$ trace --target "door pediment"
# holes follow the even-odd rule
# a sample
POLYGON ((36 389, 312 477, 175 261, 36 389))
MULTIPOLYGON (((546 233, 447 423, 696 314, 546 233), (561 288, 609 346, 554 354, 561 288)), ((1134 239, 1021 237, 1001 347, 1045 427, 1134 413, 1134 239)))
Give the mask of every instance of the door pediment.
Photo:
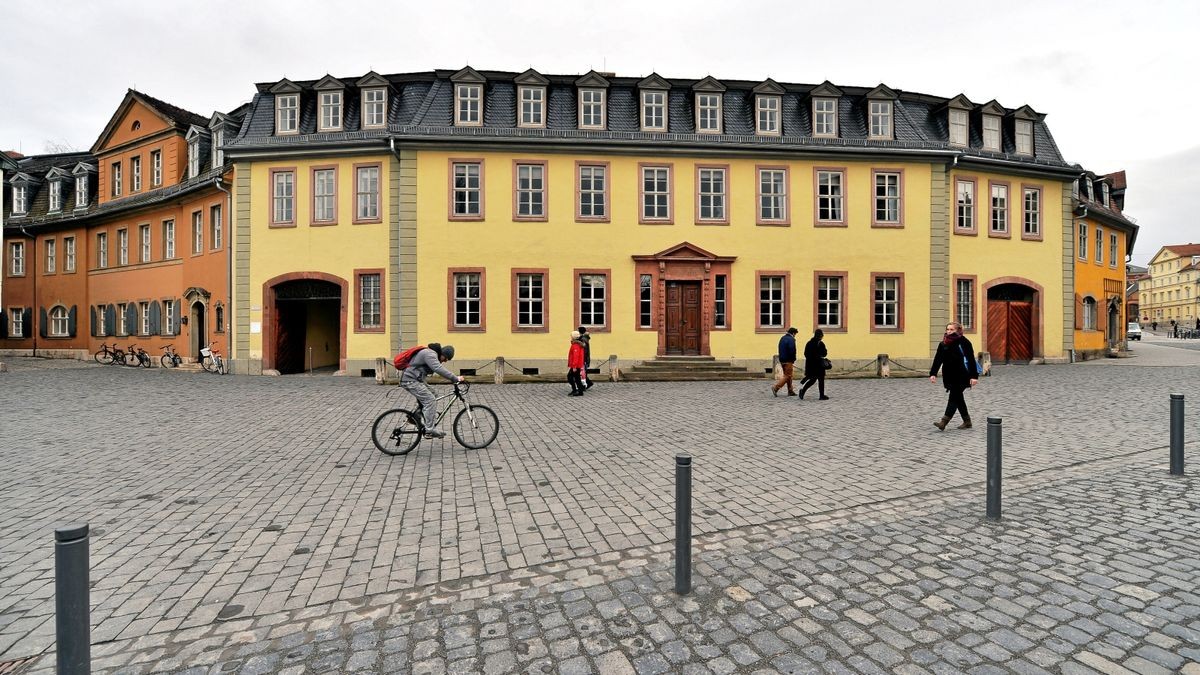
POLYGON ((732 262, 736 260, 736 256, 719 256, 689 242, 685 241, 676 245, 653 254, 645 255, 632 255, 633 259, 639 261, 666 262, 694 262, 698 261, 713 262, 732 262))

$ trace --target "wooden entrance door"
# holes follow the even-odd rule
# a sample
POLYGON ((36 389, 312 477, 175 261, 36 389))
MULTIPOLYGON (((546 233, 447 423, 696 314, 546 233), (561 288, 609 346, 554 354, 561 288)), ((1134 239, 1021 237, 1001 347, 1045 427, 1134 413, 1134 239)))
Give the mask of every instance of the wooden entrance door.
POLYGON ((664 321, 665 325, 665 355, 699 355, 701 351, 701 282, 690 282, 668 281, 667 286, 664 321))
POLYGON ((1033 357, 1032 303, 1017 301, 999 301, 989 300, 988 305, 987 346, 994 362, 1027 362, 1033 357))

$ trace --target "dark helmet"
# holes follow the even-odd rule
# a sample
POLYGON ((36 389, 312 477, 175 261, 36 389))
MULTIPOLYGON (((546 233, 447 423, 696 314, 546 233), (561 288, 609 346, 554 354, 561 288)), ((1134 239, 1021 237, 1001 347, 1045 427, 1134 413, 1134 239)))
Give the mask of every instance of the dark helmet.
POLYGON ((440 354, 448 361, 453 359, 455 354, 455 348, 451 345, 443 345, 441 348, 440 354))

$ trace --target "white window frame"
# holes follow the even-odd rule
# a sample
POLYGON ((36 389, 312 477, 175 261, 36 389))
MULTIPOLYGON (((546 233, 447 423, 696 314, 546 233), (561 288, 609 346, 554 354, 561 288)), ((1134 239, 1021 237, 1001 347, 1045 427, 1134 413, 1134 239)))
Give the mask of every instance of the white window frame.
POLYGON ((163 175, 162 154, 161 150, 155 150, 151 152, 152 168, 152 187, 158 187, 162 185, 163 175))
POLYGON ((277 94, 275 98, 275 135, 283 135, 298 134, 299 110, 299 93, 277 94))
POLYGON ((780 223, 789 221, 788 190, 788 171, 782 168, 761 168, 757 171, 758 187, 758 221, 765 223, 780 223))
POLYGON ((713 326, 717 329, 729 329, 728 301, 728 293, 729 289, 728 275, 724 274, 714 275, 713 326))
POLYGON ((893 102, 889 100, 870 100, 869 105, 869 138, 877 140, 891 140, 894 135, 894 109, 893 102))
POLYGON ((515 215, 519 218, 539 219, 546 217, 546 186, 545 175, 546 165, 539 163, 517 163, 516 187, 517 211, 515 215))
POLYGON ((609 210, 607 206, 607 189, 608 183, 607 166, 600 164, 581 164, 578 168, 578 186, 579 202, 577 206, 579 218, 596 220, 609 218, 609 210), (586 203, 592 213, 584 213, 584 207, 586 203), (598 205, 600 213, 596 213, 598 205), (601 187, 596 187, 598 181, 601 187))
POLYGON ((580 88, 578 94, 578 120, 580 129, 601 130, 606 129, 606 90, 602 88, 580 88))
POLYGON ((223 244, 223 221, 222 223, 223 212, 222 205, 218 204, 210 206, 209 211, 210 218, 209 226, 211 243, 210 243, 212 250, 217 250, 222 248, 223 244))
POLYGON ((108 248, 108 232, 99 232, 97 235, 97 269, 105 269, 109 267, 108 248))
POLYGON ((25 242, 21 241, 15 241, 10 244, 9 250, 10 252, 10 276, 24 276, 26 267, 25 262, 25 242))
POLYGON ((483 85, 479 83, 460 83, 455 85, 455 126, 482 126, 483 114, 483 85))
POLYGON ((382 273, 374 272, 359 275, 359 329, 376 329, 382 327, 382 273))
POLYGON ((1018 120, 1015 121, 1015 136, 1016 154, 1028 156, 1033 156, 1033 122, 1028 120, 1018 120))
POLYGON ((124 302, 117 305, 117 318, 118 322, 117 329, 117 335, 122 336, 128 336, 127 315, 127 306, 124 302))
POLYGON ((830 97, 814 97, 812 101, 813 136, 821 138, 838 138, 838 99, 830 97), (828 106, 828 110, 824 109, 828 106))
POLYGON ((976 182, 958 179, 956 183, 955 191, 956 197, 955 202, 956 206, 955 215, 955 229, 965 231, 975 231, 976 225, 976 182))
POLYGON ((64 246, 64 272, 71 273, 76 271, 76 238, 73 236, 68 236, 63 238, 64 246))
POLYGON ((525 128, 542 128, 546 126, 545 106, 547 91, 545 87, 537 86, 519 86, 518 91, 519 110, 518 115, 518 126, 525 128))
POLYGON ((668 92, 663 90, 642 90, 640 98, 641 102, 641 131, 655 131, 664 132, 668 130, 668 92), (657 125, 651 122, 658 122, 657 125))
POLYGON ((721 134, 723 121, 723 95, 719 92, 697 92, 695 96, 696 114, 696 132, 702 134, 721 134))
POLYGON ((758 324, 759 328, 777 328, 784 326, 784 315, 787 305, 785 276, 780 275, 759 275, 758 324))
POLYGON ((545 298, 546 286, 545 273, 539 272, 523 272, 516 275, 517 296, 516 300, 517 320, 517 328, 542 328, 546 326, 546 313, 545 298))
POLYGON ((220 128, 214 128, 211 133, 212 147, 211 145, 212 159, 212 167, 219 167, 224 164, 223 151, 219 148, 223 143, 224 129, 220 128))
POLYGON ((150 335, 150 306, 148 302, 139 302, 140 330, 140 335, 150 335))
POLYGON ((129 237, 127 228, 122 228, 117 230, 118 256, 118 266, 124 266, 129 264, 129 237))
POLYGON ((277 171, 272 173, 272 224, 290 224, 295 222, 295 171, 277 171), (285 211, 287 217, 281 217, 285 211))
POLYGON ((983 149, 988 151, 1001 152, 1001 118, 997 115, 993 115, 983 114, 982 122, 983 149))
POLYGON ((152 255, 151 226, 147 223, 139 225, 140 251, 140 262, 146 263, 151 261, 152 255))
POLYGON ((61 305, 57 305, 52 307, 49 313, 48 337, 69 337, 69 312, 65 306, 61 305))
POLYGON ((1096 330, 1098 304, 1094 298, 1090 297, 1086 297, 1081 300, 1082 308, 1082 330, 1096 330))
POLYGON ((28 194, 27 187, 23 185, 13 185, 13 204, 12 211, 13 215, 23 215, 27 213, 28 209, 28 203, 27 196, 28 194))
POLYGON ((313 169, 312 176, 313 202, 312 207, 312 222, 317 223, 331 223, 337 221, 337 171, 333 168, 313 169))
POLYGON ((1087 252, 1088 238, 1088 228, 1086 221, 1080 221, 1077 236, 1077 257, 1081 260, 1086 261, 1088 258, 1087 252))
POLYGON ((483 294, 482 283, 483 275, 479 272, 456 272, 454 276, 453 299, 454 314, 452 318, 453 326, 457 328, 478 328, 482 326, 483 294))
POLYGON ((198 138, 188 143, 187 153, 188 163, 188 178, 194 178, 199 174, 200 164, 199 145, 198 138))
POLYGON ((140 192, 142 188, 142 184, 141 155, 130 157, 131 191, 133 193, 140 192))
POLYGON ((89 202, 88 187, 88 177, 87 174, 75 177, 76 200, 76 208, 82 208, 87 206, 89 202))
POLYGON ((668 166, 643 166, 641 172, 641 220, 645 222, 667 222, 672 220, 672 168, 668 166), (653 189, 647 189, 647 180, 652 181, 653 189))
POLYGON ((969 113, 965 110, 951 108, 949 112, 948 127, 949 125, 949 144, 964 147, 969 144, 969 113))
POLYGON ((175 223, 174 219, 168 219, 163 221, 163 230, 164 260, 175 259, 175 223))
POLYGON ((204 240, 203 211, 196 211, 191 214, 192 235, 193 243, 193 255, 198 255, 204 253, 204 240))
POLYGON ((57 269, 57 252, 56 241, 53 239, 47 239, 44 244, 45 256, 45 266, 44 273, 49 274, 56 273, 57 269))
POLYGON ((1023 210, 1023 228, 1022 232, 1026 236, 1036 237, 1041 235, 1041 223, 1040 219, 1041 211, 1041 189, 1027 187, 1022 190, 1023 194, 1022 198, 1023 210))
POLYGON ((955 282, 955 320, 966 329, 973 329, 975 324, 974 288, 975 280, 970 278, 957 278, 955 282))
MULTIPOLYGON (((1109 266, 1115 268, 1117 265, 1117 261, 1119 253, 1119 242, 1118 235, 1114 232, 1109 235, 1110 242, 1109 247, 1109 258, 1110 256, 1109 266)), ((1190 279, 1190 274, 1188 278, 1190 279)))
MULTIPOLYGON (((638 299, 638 328, 643 329, 651 329, 653 320, 652 310, 653 278, 650 274, 639 274, 638 299)), ((714 299, 714 315, 721 310, 716 309, 717 303, 724 301, 714 299)))
POLYGON ((580 325, 593 328, 603 328, 607 327, 608 279, 608 274, 578 274, 577 279, 578 297, 577 297, 580 325), (595 321, 597 317, 601 318, 599 322, 595 321), (589 282, 584 284, 585 278, 589 282), (598 285, 595 280, 599 280, 598 285))
POLYGON ((820 275, 817 279, 816 320, 818 328, 839 329, 844 328, 844 308, 845 304, 844 291, 844 277, 840 275, 820 275))
POLYGON ((379 207, 381 170, 379 166, 360 166, 355 169, 356 209, 356 220, 363 221, 380 219, 380 212, 379 207))
POLYGON ((1094 229, 1096 234, 1094 252, 1095 262, 1099 264, 1103 264, 1104 248, 1104 228, 1098 226, 1094 229))
POLYGON ((874 280, 872 291, 873 295, 872 318, 871 316, 872 326, 876 329, 898 330, 901 305, 900 288, 901 281, 899 277, 877 276, 874 280))
POLYGON ((122 193, 122 164, 120 161, 112 163, 111 168, 112 169, 110 179, 112 184, 111 189, 111 195, 114 197, 120 197, 122 193))
POLYGON ((319 125, 318 132, 330 132, 341 131, 343 127, 343 104, 344 96, 342 90, 319 91, 319 125))
POLYGON ((817 223, 845 223, 845 206, 844 202, 845 190, 845 172, 838 170, 817 170, 817 223))
MULTIPOLYGON (((174 321, 175 306, 174 302, 169 299, 163 302, 163 319, 164 323, 162 327, 166 331, 166 335, 174 335, 175 319, 174 321)), ((103 312, 99 312, 98 315, 103 315, 103 312)), ((220 328, 215 329, 219 332, 220 328)), ((160 333, 163 331, 160 328, 160 333)))
POLYGON ((108 333, 108 328, 106 318, 106 305, 96 306, 96 332, 98 336, 106 336, 108 333))
POLYGON ((903 185, 902 174, 898 172, 881 172, 874 173, 873 185, 874 205, 873 222, 888 225, 900 225, 903 221, 903 185), (881 204, 883 217, 881 217, 881 204))
POLYGON ((55 212, 60 211, 62 207, 62 184, 61 180, 52 180, 49 186, 49 212, 55 212))
POLYGON ((778 136, 782 134, 781 125, 782 97, 775 95, 761 95, 756 95, 755 115, 756 123, 756 131, 757 135, 778 136))
POLYGON ((1110 206, 1110 190, 1107 182, 1102 182, 1101 186, 1102 204, 1106 207, 1110 206))
POLYGON ((10 307, 10 337, 24 337, 25 333, 24 320, 24 308, 20 307, 10 307))
POLYGON ((362 128, 367 129, 377 129, 386 127, 387 119, 388 93, 386 87, 375 87, 362 90, 362 128))
POLYGON ((704 222, 726 222, 728 218, 727 210, 728 172, 724 167, 700 167, 698 171, 697 182, 698 204, 697 219, 704 222))
POLYGON ((1010 219, 1009 215, 1010 207, 1009 185, 995 183, 990 185, 989 218, 989 232, 996 234, 1006 234, 1010 232, 1010 219), (1004 227, 996 227, 1001 221, 1004 227))
POLYGON ((482 216, 483 203, 482 180, 483 168, 481 162, 455 162, 452 166, 453 191, 452 200, 453 207, 452 214, 455 218, 478 218, 482 216))

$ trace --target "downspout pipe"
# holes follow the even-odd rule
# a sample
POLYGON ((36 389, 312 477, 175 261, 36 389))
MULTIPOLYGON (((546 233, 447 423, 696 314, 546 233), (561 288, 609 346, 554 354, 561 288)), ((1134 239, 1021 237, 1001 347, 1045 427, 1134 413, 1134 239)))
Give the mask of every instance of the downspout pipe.
POLYGON ((226 223, 230 223, 226 235, 225 248, 227 259, 227 287, 226 310, 224 319, 225 323, 224 329, 227 341, 226 350, 227 360, 234 359, 231 326, 231 315, 233 311, 233 274, 232 259, 233 227, 232 196, 231 192, 222 186, 222 179, 218 176, 213 179, 213 186, 220 191, 225 193, 226 197, 227 210, 226 223))

